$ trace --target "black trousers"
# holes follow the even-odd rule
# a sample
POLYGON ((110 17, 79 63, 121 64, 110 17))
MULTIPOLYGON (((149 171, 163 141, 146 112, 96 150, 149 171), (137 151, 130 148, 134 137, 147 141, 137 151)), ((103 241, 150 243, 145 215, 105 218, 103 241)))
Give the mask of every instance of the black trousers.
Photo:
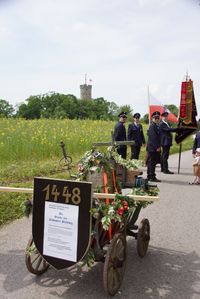
POLYGON ((160 153, 158 152, 148 152, 147 157, 146 163, 147 167, 147 178, 150 179, 155 179, 156 177, 155 171, 156 165, 158 162, 160 155, 160 153))
POLYGON ((139 159, 139 156, 141 147, 139 146, 131 146, 131 159, 139 159))
POLYGON ((162 146, 161 159, 161 171, 166 172, 168 171, 168 161, 170 149, 170 146, 162 146))
POLYGON ((126 159, 127 153, 127 147, 125 146, 119 146, 117 149, 118 154, 121 155, 122 158, 126 159))

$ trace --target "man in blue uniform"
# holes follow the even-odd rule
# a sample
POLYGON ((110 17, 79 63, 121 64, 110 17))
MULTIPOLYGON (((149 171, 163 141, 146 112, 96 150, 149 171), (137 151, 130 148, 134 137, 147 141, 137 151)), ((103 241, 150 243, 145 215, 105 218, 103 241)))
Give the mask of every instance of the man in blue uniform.
POLYGON ((133 123, 128 125, 128 140, 133 141, 135 141, 135 143, 132 147, 131 145, 131 159, 139 159, 140 150, 142 145, 145 145, 145 140, 142 126, 139 122, 140 118, 140 114, 139 113, 135 113, 133 116, 133 123))
MULTIPOLYGON (((127 119, 127 114, 126 112, 122 112, 118 115, 119 119, 119 120, 115 126, 114 131, 114 141, 126 141, 126 130, 125 125, 124 125, 127 119)), ((121 155, 122 158, 126 159, 127 151, 127 146, 125 145, 121 145, 117 146, 117 151, 119 155, 121 155)))
POLYGON ((173 138, 171 133, 174 132, 178 132, 179 130, 179 128, 171 128, 168 123, 167 120, 169 112, 165 112, 161 114, 162 118, 162 120, 159 125, 159 129, 161 138, 161 148, 162 146, 161 155, 161 172, 163 172, 165 174, 174 174, 173 172, 168 169, 168 160, 169 156, 170 148, 172 145, 172 140, 173 138))
POLYGON ((148 132, 147 151, 147 162, 146 160, 147 167, 147 178, 149 181, 156 182, 161 182, 161 180, 157 179, 156 176, 155 171, 156 165, 158 162, 160 158, 160 152, 161 148, 160 139, 159 127, 160 117, 160 113, 159 111, 155 111, 152 115, 152 121, 149 127, 148 132))

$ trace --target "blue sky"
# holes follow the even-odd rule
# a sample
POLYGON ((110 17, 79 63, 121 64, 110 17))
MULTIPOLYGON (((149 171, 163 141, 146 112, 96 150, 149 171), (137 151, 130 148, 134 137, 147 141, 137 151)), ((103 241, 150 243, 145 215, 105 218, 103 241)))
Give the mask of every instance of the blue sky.
POLYGON ((179 105, 181 83, 187 71, 194 82, 194 89, 198 111, 200 115, 200 1, 196 0, 50 0, 0 0, 0 98, 8 101, 13 105, 23 102, 31 95, 35 95, 52 91, 68 94, 73 94, 79 98, 80 94, 79 85, 84 83, 84 77, 87 72, 87 79, 91 78, 93 87, 92 92, 94 98, 103 97, 107 100, 116 102, 119 106, 126 104, 131 106, 134 112, 139 112, 143 115, 148 112, 147 86, 149 86, 150 93, 162 103, 179 105))

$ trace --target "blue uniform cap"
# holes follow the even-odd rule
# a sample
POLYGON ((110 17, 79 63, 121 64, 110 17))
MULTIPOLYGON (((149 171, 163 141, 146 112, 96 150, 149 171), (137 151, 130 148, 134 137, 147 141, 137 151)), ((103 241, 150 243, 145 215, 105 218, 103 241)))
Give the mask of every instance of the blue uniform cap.
POLYGON ((169 113, 166 111, 162 113, 161 116, 166 116, 164 117, 168 116, 169 113))
POLYGON ((140 113, 135 113, 133 116, 133 118, 140 118, 141 114, 140 116, 140 113))
POLYGON ((117 116, 120 117, 127 118, 127 112, 122 112, 117 116))
POLYGON ((156 111, 152 113, 151 117, 160 116, 160 112, 158 111, 156 111))

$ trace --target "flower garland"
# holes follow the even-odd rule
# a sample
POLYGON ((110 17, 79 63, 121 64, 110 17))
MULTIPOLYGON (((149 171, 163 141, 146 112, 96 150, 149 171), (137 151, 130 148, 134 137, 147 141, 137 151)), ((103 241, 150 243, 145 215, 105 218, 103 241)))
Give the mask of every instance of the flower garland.
POLYGON ((108 157, 109 155, 111 159, 112 158, 119 164, 130 170, 135 170, 144 165, 142 160, 130 159, 125 159, 120 156, 115 150, 115 148, 111 146, 112 147, 108 147, 107 152, 108 150, 108 157))
MULTIPOLYGON (((126 196, 120 194, 116 194, 115 199, 111 201, 107 204, 104 200, 95 198, 94 202, 94 206, 90 211, 90 212, 94 218, 100 218, 104 230, 108 230, 109 227, 112 222, 122 222, 134 211, 137 206, 142 206, 143 208, 152 203, 151 201, 140 201, 140 202, 126 196)), ((159 191, 157 187, 149 187, 149 190, 145 191, 142 187, 140 188, 133 188, 131 193, 129 194, 134 195, 141 195, 146 196, 144 195, 153 196, 157 196, 159 191)))
MULTIPOLYGON (((106 153, 102 153, 93 149, 85 153, 81 159, 79 165, 79 171, 78 180, 83 180, 87 178, 88 172, 95 172, 99 173, 103 167, 106 171, 106 172, 110 173, 113 166, 112 160, 113 161, 130 170, 134 170, 139 168, 138 167, 142 165, 142 161, 138 160, 125 160, 115 151, 115 147, 112 146, 108 148, 106 153)), ((96 218, 100 217, 104 229, 107 230, 112 221, 122 222, 129 214, 133 212, 138 205, 142 205, 142 207, 145 207, 152 202, 147 201, 139 202, 135 201, 127 196, 124 196, 120 194, 116 194, 115 199, 109 202, 109 204, 105 203, 105 201, 101 199, 94 199, 94 205, 91 210, 91 214, 96 218)), ((139 188, 138 186, 133 188, 131 193, 132 195, 153 196, 157 196, 159 191, 158 188, 153 186, 149 185, 147 180, 142 179, 139 188)), ((121 192, 121 188, 117 191, 121 192)))
POLYGON ((97 172, 99 173, 103 165, 107 170, 111 169, 107 166, 109 166, 109 163, 107 158, 103 153, 99 152, 94 149, 90 149, 92 150, 86 152, 82 157, 79 162, 78 167, 77 180, 84 180, 87 178, 87 174, 90 172, 97 172))
POLYGON ((112 166, 112 161, 116 162, 117 163, 130 170, 134 170, 139 168, 144 163, 140 160, 128 160, 124 159, 116 152, 114 147, 112 146, 111 146, 107 148, 107 152, 106 153, 102 153, 98 151, 94 148, 84 154, 80 160, 79 163, 78 167, 77 180, 85 180, 87 176, 88 172, 100 172, 102 166, 104 166, 105 170, 109 173, 112 166))

